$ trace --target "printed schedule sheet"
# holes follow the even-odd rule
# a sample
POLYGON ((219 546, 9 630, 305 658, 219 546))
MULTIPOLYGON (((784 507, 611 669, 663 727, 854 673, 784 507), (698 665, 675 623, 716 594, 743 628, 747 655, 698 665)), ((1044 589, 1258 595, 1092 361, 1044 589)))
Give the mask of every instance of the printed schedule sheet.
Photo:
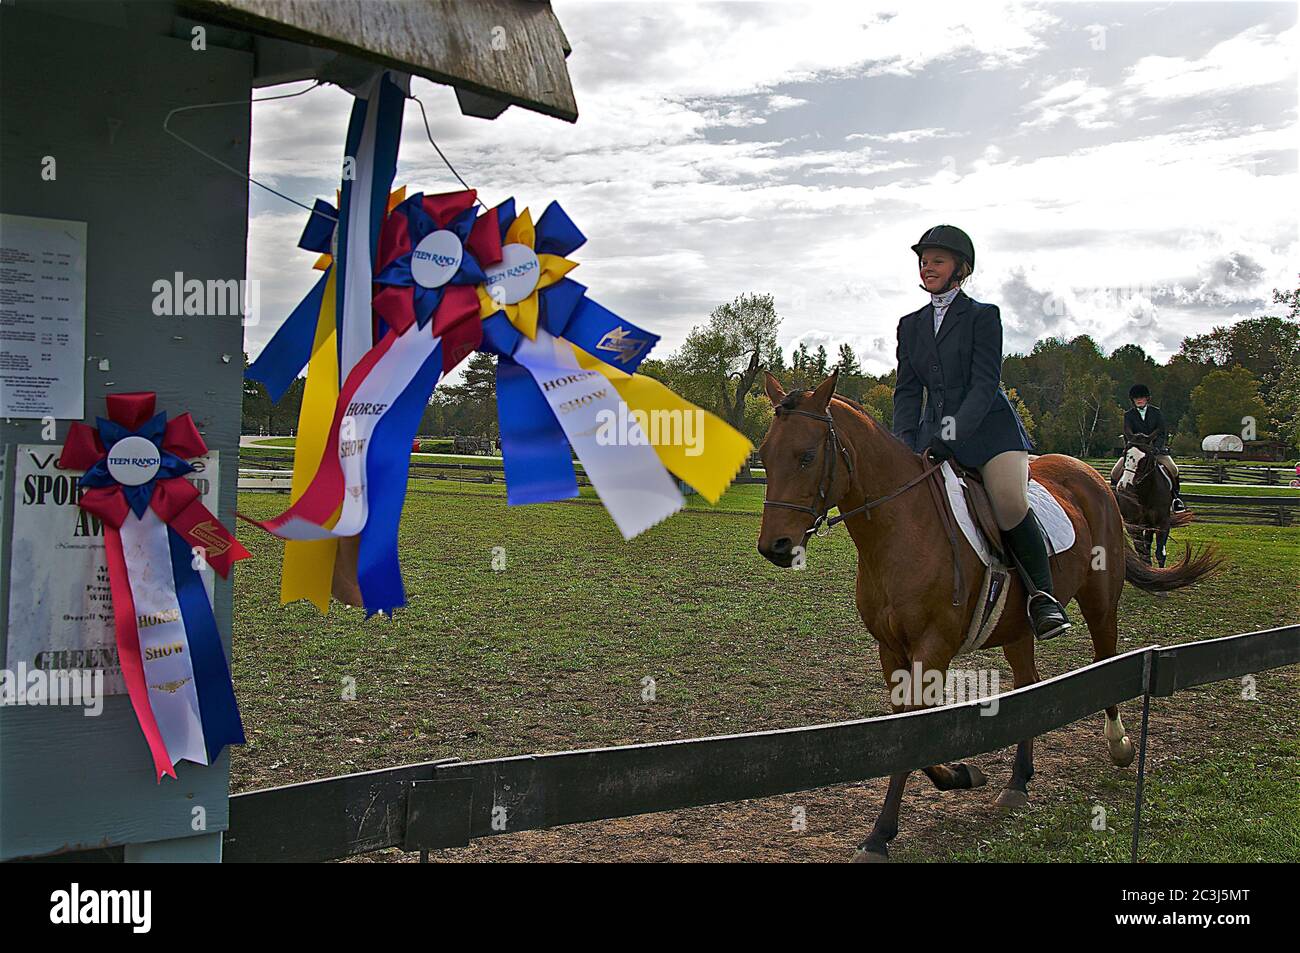
POLYGON ((82 419, 84 408, 86 245, 87 224, 83 222, 39 218, 0 213, 0 417, 82 419))

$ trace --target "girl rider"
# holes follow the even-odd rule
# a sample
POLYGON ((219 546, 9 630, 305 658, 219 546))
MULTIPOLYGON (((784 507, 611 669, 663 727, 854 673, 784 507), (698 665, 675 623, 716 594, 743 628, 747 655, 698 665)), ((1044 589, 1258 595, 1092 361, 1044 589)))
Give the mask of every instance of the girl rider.
POLYGON ((902 318, 898 327, 898 367, 894 401, 893 432, 917 452, 926 452, 933 462, 949 458, 980 472, 1007 547, 1029 592, 1027 611, 1037 640, 1050 639, 1072 627, 1055 596, 1046 544, 1027 500, 1028 458, 1032 445, 1015 410, 1001 389, 1002 331, 998 306, 973 301, 960 287, 974 269, 974 244, 964 231, 948 224, 930 228, 912 248, 918 257, 920 279, 931 300, 924 307, 902 318))
MULTIPOLYGON (((1136 435, 1144 435, 1151 438, 1150 443, 1157 455, 1157 463, 1165 468, 1171 480, 1173 499, 1171 503, 1171 513, 1183 512, 1187 508, 1180 498, 1180 482, 1178 469, 1167 449, 1168 429, 1160 409, 1150 403, 1151 395, 1149 388, 1144 383, 1137 383, 1130 388, 1129 397, 1133 405, 1124 415, 1123 427, 1126 444, 1136 435)), ((1126 457, 1121 457, 1112 469, 1111 476, 1112 487, 1117 484, 1123 472, 1126 457)))

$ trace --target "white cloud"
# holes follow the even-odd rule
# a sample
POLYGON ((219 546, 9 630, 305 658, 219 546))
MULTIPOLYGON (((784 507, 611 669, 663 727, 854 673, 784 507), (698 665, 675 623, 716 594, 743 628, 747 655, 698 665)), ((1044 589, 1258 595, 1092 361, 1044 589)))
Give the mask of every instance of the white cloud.
POLYGON ((1115 126, 1114 120, 1107 117, 1111 108, 1111 90, 1091 85, 1086 79, 1076 77, 1059 83, 1027 105, 1024 110, 1037 114, 1024 125, 1029 128, 1050 128, 1063 120, 1070 119, 1081 129, 1101 129, 1115 126))
POLYGON ((900 143, 909 144, 925 140, 939 138, 951 138, 957 134, 938 127, 931 127, 896 131, 884 134, 862 133, 855 133, 844 136, 846 141, 865 140, 877 141, 889 143, 900 143))
POLYGON ((777 111, 789 109, 808 104, 809 100, 783 95, 774 95, 768 97, 767 104, 770 110, 777 111))
MULTIPOLYGON (((893 15, 861 5, 619 4, 616 10, 556 0, 556 11, 574 47, 569 63, 582 116, 575 126, 513 108, 492 123, 461 116, 451 89, 415 80, 439 145, 489 205, 512 195, 537 212, 559 199, 588 237, 574 274, 598 301, 663 336, 666 354, 718 304, 746 291, 775 294, 787 350, 798 340, 850 341, 873 373, 890 369, 897 318, 921 305, 910 244, 929 226, 949 220, 971 231, 980 254, 972 292, 988 301, 1019 288, 1075 296, 1062 328, 1085 330, 1107 343, 1139 338, 1160 355, 1183 336, 1222 322, 1271 287, 1292 281, 1300 251, 1293 211, 1277 197, 1297 192, 1295 128, 1277 123, 1228 128, 1222 115, 1163 107, 1150 121, 1132 122, 1131 110, 1193 85, 1162 60, 1178 61, 1200 86, 1244 90, 1242 47, 1219 43, 1202 57, 1142 57, 1114 67, 1109 84, 1085 70, 1089 53, 1068 61, 1081 36, 1039 8, 953 5, 899 8, 893 15), (967 94, 959 127, 927 96, 958 70, 967 94), (865 97, 846 115, 843 88, 875 90, 925 89, 902 106, 865 97), (1232 254, 1249 264, 1238 287, 1216 278, 1232 254), (1144 290, 1111 303, 1086 290, 1116 287, 1144 290), (1028 119, 1014 138, 995 134, 1022 115, 1028 119), (1161 317, 1134 332, 1133 325, 1152 309, 1161 317)), ((254 107, 253 170, 301 198, 333 195, 351 98, 335 88, 254 107)), ((263 279, 263 312, 286 314, 318 276, 296 243, 306 213, 277 207, 250 223, 250 276, 263 279)), ((432 193, 460 187, 426 141, 418 107, 409 103, 397 181, 432 193)), ((1009 304, 1008 346, 1022 347, 1049 327, 1009 304)), ((1274 48, 1264 31, 1237 29, 1259 51, 1274 48)), ((254 354, 270 333, 270 326, 247 334, 254 354)), ((1168 15, 1194 18, 1202 7, 1191 3, 1168 15)))
POLYGON ((1294 82, 1297 44, 1300 40, 1300 30, 1294 27, 1282 33, 1272 33, 1261 23, 1213 46, 1206 55, 1198 59, 1173 56, 1148 56, 1141 59, 1129 70, 1124 82, 1125 89, 1143 99, 1168 101, 1197 96, 1218 95, 1286 82, 1294 82))

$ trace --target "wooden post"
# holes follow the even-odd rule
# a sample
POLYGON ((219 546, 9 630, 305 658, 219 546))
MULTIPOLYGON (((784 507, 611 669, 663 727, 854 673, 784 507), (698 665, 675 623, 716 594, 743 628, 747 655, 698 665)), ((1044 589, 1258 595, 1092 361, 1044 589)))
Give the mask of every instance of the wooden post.
MULTIPOLYGON (((221 455, 217 517, 233 527, 239 455, 243 327, 240 314, 160 316, 153 312, 154 281, 244 279, 245 275, 248 184, 162 133, 163 118, 175 107, 213 101, 248 101, 252 90, 254 54, 211 45, 203 52, 147 26, 125 29, 122 9, 109 5, 104 16, 94 15, 99 5, 13 4, 0 4, 0 78, 5 102, 0 157, 7 213, 86 223, 86 261, 84 406, 77 419, 92 425, 104 414, 106 393, 154 390, 159 412, 192 414, 208 447, 221 455), (56 179, 41 181, 42 157, 56 160, 56 179)), ((157 782, 146 743, 126 695, 109 695, 96 718, 73 706, 2 706, 0 715, 0 860, 91 847, 136 844, 131 854, 144 860, 166 854, 219 860, 220 833, 228 824, 229 753, 210 766, 181 762, 176 777, 157 782)), ((251 107, 236 105, 185 114, 183 132, 236 169, 247 169, 251 107)), ((40 444, 57 454, 70 421, 60 420, 52 440, 43 437, 41 420, 0 420, 0 444, 9 445, 40 444)), ((0 518, 0 650, 8 650, 12 520, 0 518)), ((216 578, 214 616, 229 653, 232 583, 216 578)), ((58 560, 53 547, 28 558, 58 560)), ((1 495, 12 518, 13 495, 10 487, 1 495)))

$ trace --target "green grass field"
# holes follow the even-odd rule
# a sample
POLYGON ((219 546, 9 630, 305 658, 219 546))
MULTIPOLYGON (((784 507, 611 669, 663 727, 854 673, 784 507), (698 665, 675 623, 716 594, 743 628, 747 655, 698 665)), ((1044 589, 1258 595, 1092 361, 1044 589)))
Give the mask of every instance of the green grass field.
MULTIPOLYGON (((807 571, 778 571, 755 552, 763 487, 734 487, 715 508, 693 497, 688 510, 626 543, 588 490, 580 501, 507 508, 502 487, 414 480, 403 526, 403 569, 410 605, 390 620, 335 606, 324 618, 305 602, 281 607, 277 598, 282 543, 241 523, 238 534, 256 557, 238 569, 235 591, 234 675, 250 742, 232 758, 236 791, 455 755, 467 759, 793 726, 882 714, 888 709, 875 646, 852 606, 855 553, 846 532, 814 541, 807 571), (642 701, 645 679, 654 679, 655 700, 642 701), (356 700, 342 700, 348 679, 356 682, 356 700)), ((1244 700, 1238 683, 1217 683, 1153 702, 1146 859, 1300 859, 1295 739, 1300 735, 1300 674, 1293 668, 1258 675, 1256 701, 1244 700)), ((1002 818, 990 805, 1009 772, 1010 750, 975 758, 991 779, 987 790, 938 794, 920 774, 908 785, 896 859, 1115 860, 1126 855, 1135 771, 1108 764, 1099 716, 1039 739, 1032 810, 1002 818), (1092 829, 1099 805, 1108 815, 1105 830, 1092 829)), ((874 781, 781 798, 490 839, 445 859, 602 859, 622 851, 651 859, 843 859, 870 826, 884 786, 874 781), (807 813, 807 831, 790 831, 792 805, 807 813)), ((1122 606, 1120 650, 1226 635, 1300 621, 1300 529, 1196 524, 1170 543, 1171 558, 1185 540, 1216 543, 1231 562, 1227 571, 1192 590, 1157 599, 1128 588, 1122 606)), ((1077 635, 1040 646, 1039 670, 1046 678, 1091 660, 1090 644, 1080 625, 1077 635)), ((284 508, 285 496, 246 494, 238 500, 242 513, 263 519, 284 508)), ((1011 676, 999 651, 971 663, 998 667, 1007 687, 1011 676)), ((1135 734, 1141 708, 1130 702, 1123 716, 1135 734)))
POLYGON ((1182 492, 1195 495, 1257 497, 1300 498, 1300 488, 1291 488, 1287 486, 1274 486, 1258 485, 1182 483, 1182 492))

